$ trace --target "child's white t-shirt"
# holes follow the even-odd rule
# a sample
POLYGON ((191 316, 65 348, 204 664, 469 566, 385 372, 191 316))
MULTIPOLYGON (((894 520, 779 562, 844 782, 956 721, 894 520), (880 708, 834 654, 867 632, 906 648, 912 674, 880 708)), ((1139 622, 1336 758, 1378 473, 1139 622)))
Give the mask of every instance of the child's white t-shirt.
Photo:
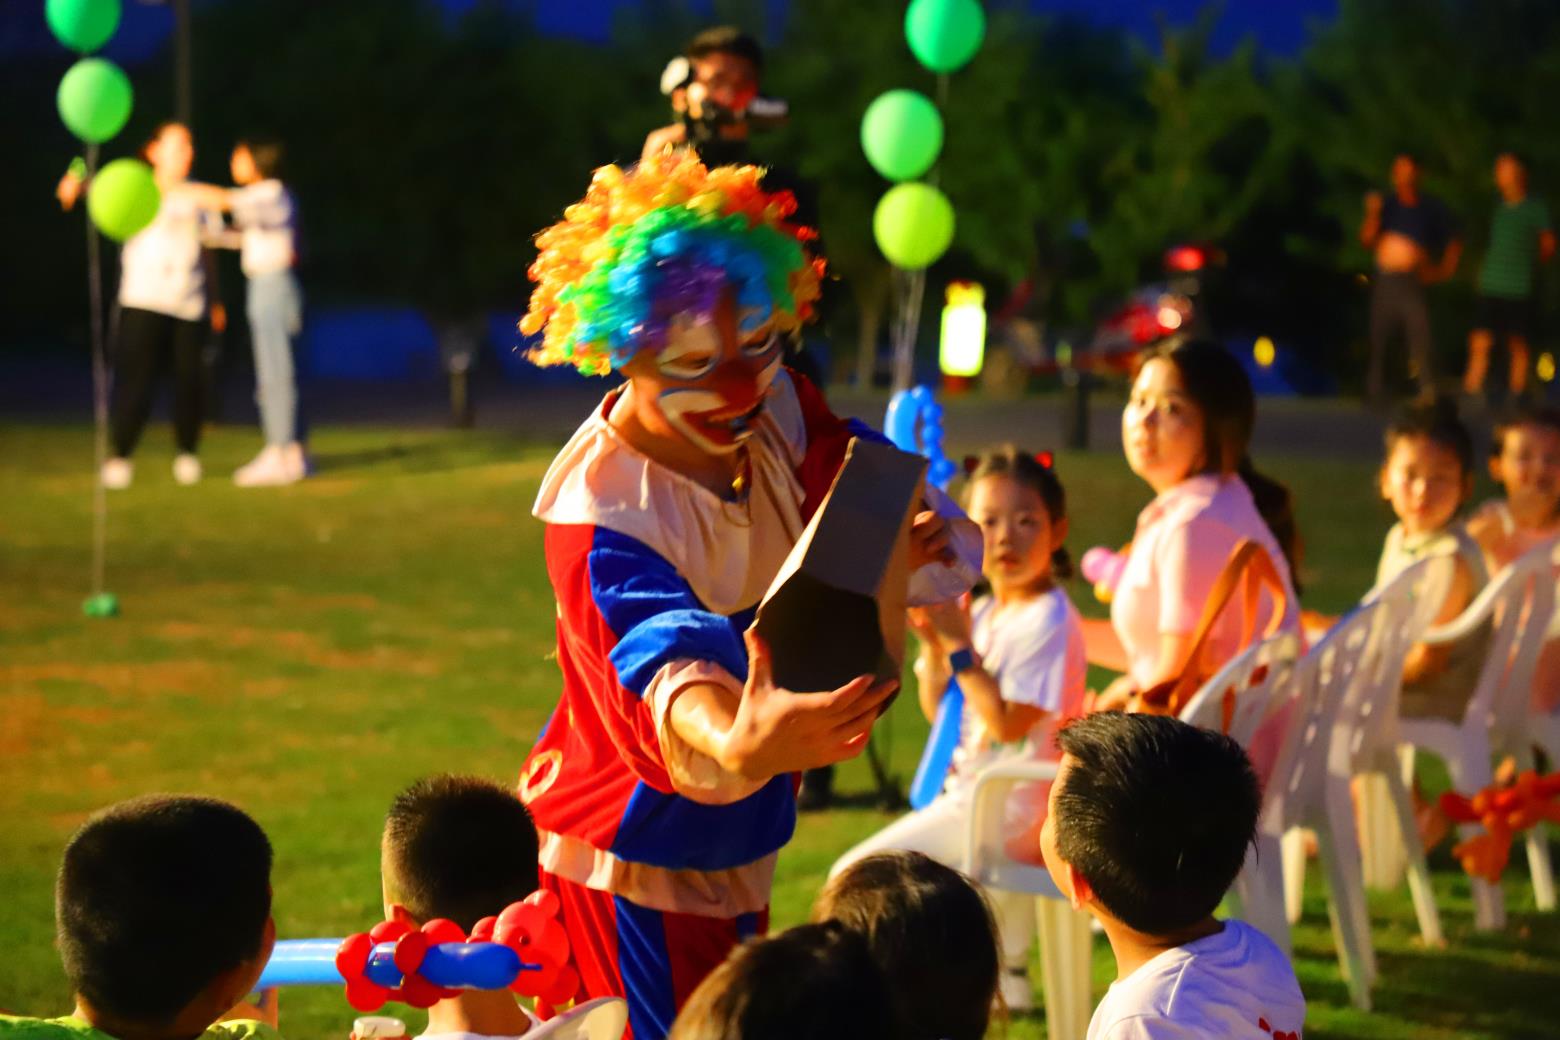
MULTIPOLYGON (((1048 714, 1024 740, 1025 755, 1046 760, 1058 758, 1053 735, 1062 722, 1080 713, 1086 692, 1087 661, 1081 622, 1076 609, 1059 586, 1028 600, 999 606, 991 595, 978 598, 971 608, 972 644, 985 671, 996 679, 1003 701, 1041 708, 1048 714)), ((997 746, 979 714, 966 703, 960 729, 960 740, 952 762, 956 781, 971 779, 990 761, 997 746)))
POLYGON ((246 276, 251 277, 291 270, 295 260, 296 210, 292 195, 278 179, 268 179, 231 190, 230 196, 235 225, 241 230, 241 267, 246 276))
POLYGON ((1221 932, 1160 954, 1111 986, 1092 1017, 1086 1040, 1187 1040, 1216 1037, 1228 1040, 1300 1040, 1306 1007, 1291 962, 1271 940, 1245 922, 1227 919, 1221 932))

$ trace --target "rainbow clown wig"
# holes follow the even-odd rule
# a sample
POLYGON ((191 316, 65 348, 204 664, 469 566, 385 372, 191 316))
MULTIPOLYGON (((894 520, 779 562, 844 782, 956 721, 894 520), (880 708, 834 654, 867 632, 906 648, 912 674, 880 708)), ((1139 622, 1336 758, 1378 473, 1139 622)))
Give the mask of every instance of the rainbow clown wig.
POLYGON ((710 313, 728 286, 735 294, 741 331, 748 335, 772 321, 779 332, 794 330, 811 315, 824 262, 810 257, 802 245, 817 237, 813 230, 787 222, 797 206, 791 192, 766 193, 760 186, 761 169, 751 166, 707 168, 688 152, 652 157, 626 172, 613 165, 597 170, 584 199, 566 208, 563 220, 537 235, 539 254, 528 274, 537 283, 519 329, 528 336, 544 330, 542 343, 528 355, 538 365, 572 364, 583 374, 604 374, 623 365, 643 348, 661 349, 673 315, 710 313))

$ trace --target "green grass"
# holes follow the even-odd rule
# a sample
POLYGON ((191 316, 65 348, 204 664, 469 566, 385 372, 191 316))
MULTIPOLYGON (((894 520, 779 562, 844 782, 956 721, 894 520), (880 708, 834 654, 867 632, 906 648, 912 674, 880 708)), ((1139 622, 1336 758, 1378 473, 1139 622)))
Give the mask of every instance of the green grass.
MULTIPOLYGON (((552 600, 541 558, 541 527, 528 514, 552 448, 478 433, 327 428, 316 437, 321 475, 291 489, 238 491, 224 477, 256 447, 251 431, 215 431, 204 454, 213 478, 194 490, 172 485, 163 428, 153 428, 132 489, 111 496, 109 588, 121 597, 123 617, 99 622, 80 616, 88 578, 91 437, 83 428, 0 427, 0 891, 0 1008, 35 1014, 64 1013, 69 998, 51 946, 53 873, 65 838, 94 808, 143 791, 201 791, 235 800, 254 814, 274 839, 277 924, 284 938, 342 934, 367 927, 378 911, 377 840, 382 814, 394 792, 423 772, 465 769, 510 781, 556 697, 552 600)), ((1551 1035, 1560 943, 1555 916, 1536 916, 1520 863, 1507 881, 1513 923, 1501 935, 1473 935, 1466 883, 1448 860, 1435 864, 1451 944, 1445 952, 1419 948, 1405 891, 1372 897, 1383 974, 1373 1016, 1349 1011, 1333 957, 1321 889, 1313 882, 1297 941, 1299 974, 1311 1005, 1308 1037, 1501 1037, 1551 1035)), ((1387 518, 1371 495, 1372 452, 1356 464, 1295 462, 1271 466, 1296 492, 1308 548, 1308 606, 1345 609, 1369 583, 1387 518)), ((1147 493, 1112 452, 1058 460, 1072 499, 1074 548, 1125 542, 1147 493)), ((859 806, 805 819, 782 857, 774 895, 775 925, 800 921, 834 857, 888 818, 859 806)), ((352 1016, 337 992, 304 989, 283 995, 284 1031, 303 1039, 342 1035, 352 1016)), ((901 778, 912 772, 927 727, 903 697, 879 731, 901 778)), ((848 763, 840 781, 849 792, 868 787, 863 763, 848 763)), ((1039 1015, 1014 1020, 1008 1036, 1043 1036, 1039 1015)), ((1107 949, 1097 943, 1095 981, 1101 991, 1112 974, 1107 949)), ((1073 594, 1085 611, 1100 609, 1080 586, 1073 594)))

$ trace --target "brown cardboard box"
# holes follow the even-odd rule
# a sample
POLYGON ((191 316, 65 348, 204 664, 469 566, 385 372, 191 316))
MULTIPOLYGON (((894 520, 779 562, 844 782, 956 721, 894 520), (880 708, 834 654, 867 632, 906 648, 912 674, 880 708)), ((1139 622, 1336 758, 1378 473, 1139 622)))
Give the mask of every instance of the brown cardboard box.
POLYGON ((921 510, 926 459, 880 443, 853 438, 834 484, 775 578, 758 609, 754 627, 771 649, 775 685, 800 693, 836 690, 862 674, 872 674, 880 681, 901 677, 905 646, 905 616, 909 569, 909 531, 915 515, 921 510))

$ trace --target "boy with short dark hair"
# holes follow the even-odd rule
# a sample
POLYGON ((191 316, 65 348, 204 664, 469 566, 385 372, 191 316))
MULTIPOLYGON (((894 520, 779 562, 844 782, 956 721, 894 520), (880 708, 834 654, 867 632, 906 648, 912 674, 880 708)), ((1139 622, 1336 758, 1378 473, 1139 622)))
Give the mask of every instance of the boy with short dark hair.
POLYGON ((1240 920, 1217 920, 1213 913, 1241 870, 1262 806, 1259 785, 1244 750, 1231 738, 1160 715, 1101 713, 1075 720, 1057 734, 1062 756, 1040 842, 1052 878, 1075 907, 1085 908, 1100 921, 1117 960, 1118 976, 1092 1018, 1087 1040, 1138 1040, 1203 1037, 1299 1040, 1304 1018, 1304 1001, 1289 960, 1265 935, 1240 920))
POLYGON ((264 1011, 243 1003, 270 957, 275 940, 270 887, 271 847, 261 828, 238 808, 211 798, 159 795, 133 799, 97 813, 75 834, 65 851, 56 889, 57 944, 76 999, 75 1015, 50 1020, 0 1015, 0 1040, 186 1040, 199 1036, 210 1038, 274 1037, 275 1004, 264 1011))
MULTIPOLYGON (((489 780, 467 776, 440 775, 420 779, 395 797, 387 816, 381 844, 382 887, 386 918, 418 927, 435 918, 451 919, 469 934, 481 918, 497 914, 538 889, 538 839, 529 813, 513 792, 489 780)), ((456 996, 431 1006, 425 1037, 459 1038, 520 1036, 538 1024, 509 990, 463 990, 456 996)))

